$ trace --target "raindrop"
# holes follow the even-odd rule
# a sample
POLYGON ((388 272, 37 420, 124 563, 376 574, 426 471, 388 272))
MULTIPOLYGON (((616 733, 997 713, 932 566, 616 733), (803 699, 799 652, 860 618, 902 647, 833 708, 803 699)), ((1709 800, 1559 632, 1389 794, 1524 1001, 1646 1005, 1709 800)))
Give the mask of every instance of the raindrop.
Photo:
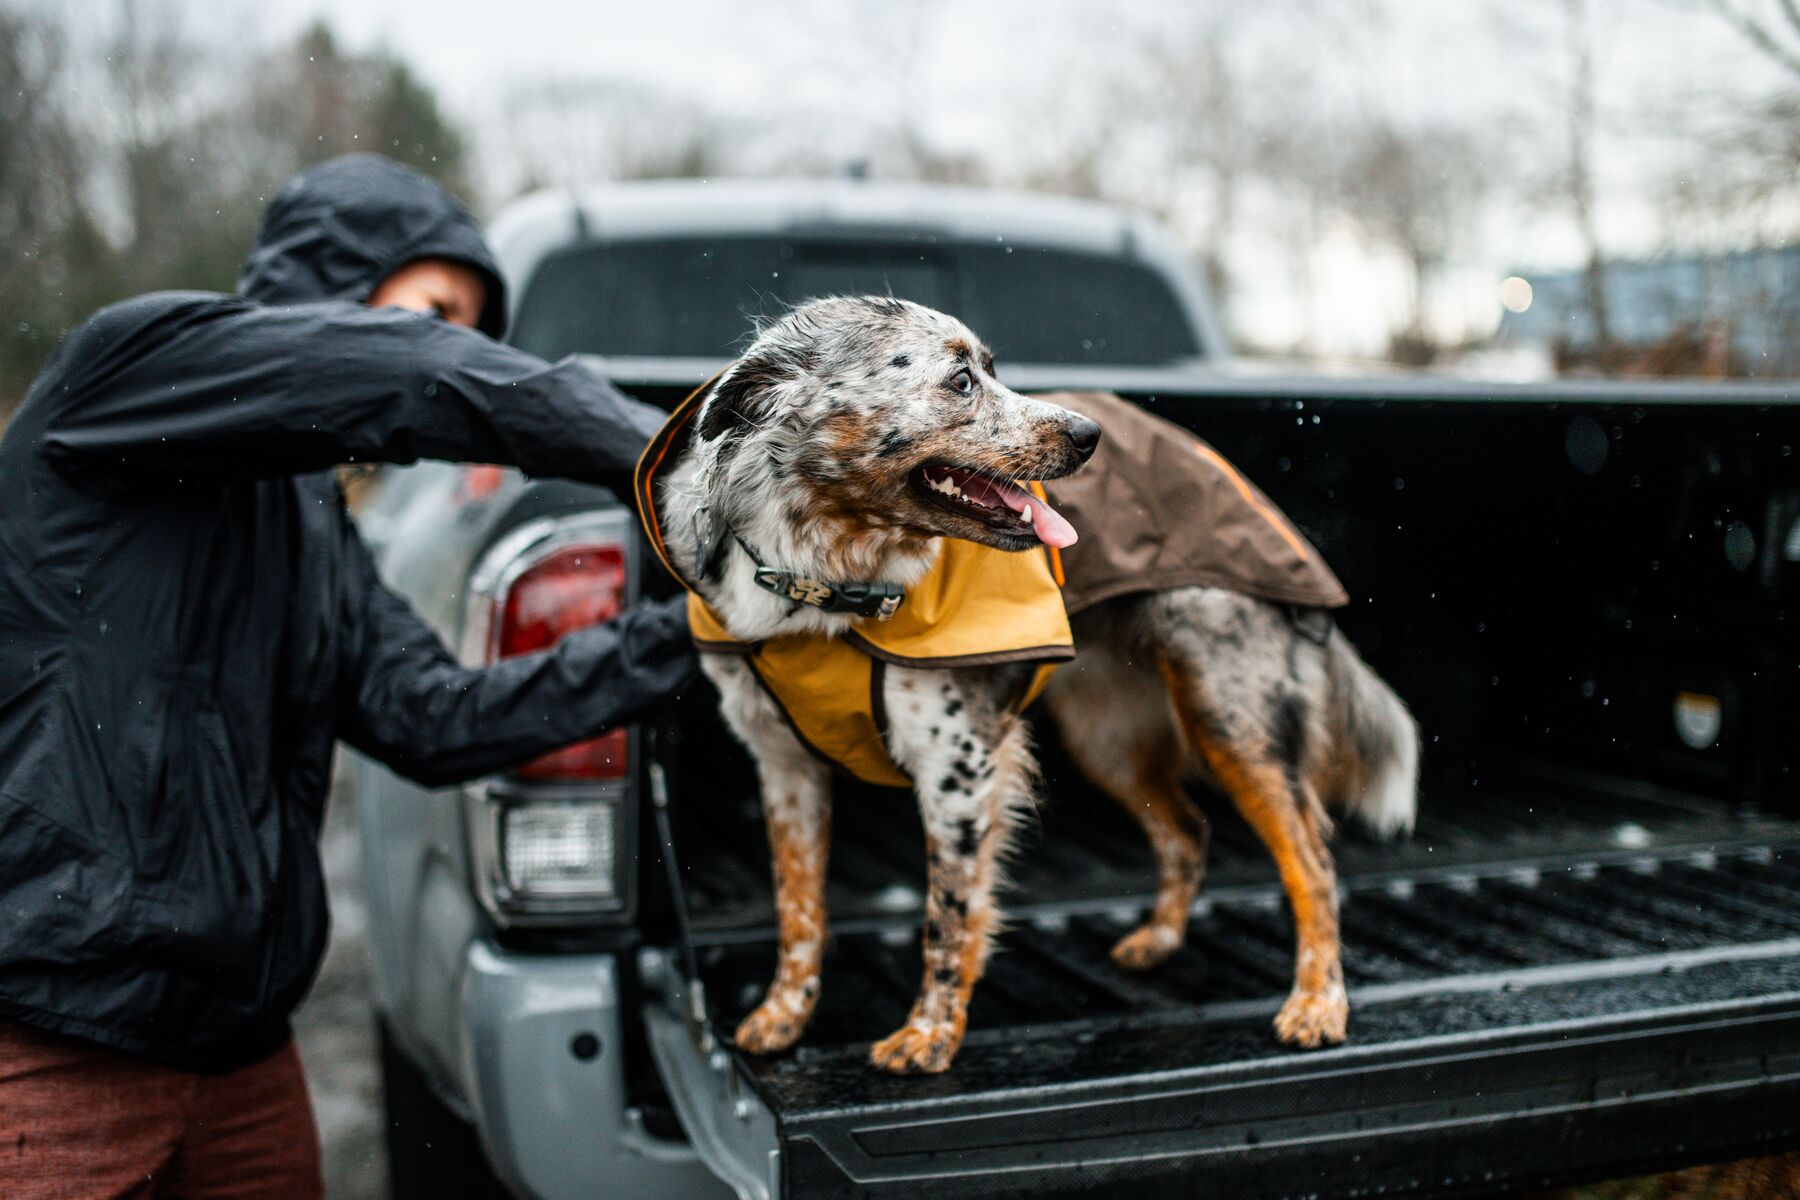
POLYGON ((1589 477, 1597 475, 1607 462, 1609 447, 1605 429, 1590 416, 1580 415, 1572 418, 1565 432, 1564 447, 1567 458, 1577 471, 1589 477))
POLYGON ((1723 550, 1728 563, 1740 573, 1746 571, 1754 564, 1756 553, 1756 539, 1754 533, 1744 523, 1733 521, 1725 531, 1723 541, 1723 550))

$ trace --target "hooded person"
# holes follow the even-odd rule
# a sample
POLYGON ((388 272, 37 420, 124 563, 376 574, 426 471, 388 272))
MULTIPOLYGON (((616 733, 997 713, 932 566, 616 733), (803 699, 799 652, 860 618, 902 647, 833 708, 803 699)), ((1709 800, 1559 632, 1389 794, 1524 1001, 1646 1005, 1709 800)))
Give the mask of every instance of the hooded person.
POLYGON ((317 842, 337 738, 424 785, 445 785, 514 765, 617 724, 691 682, 696 665, 680 605, 644 604, 606 625, 571 634, 551 650, 483 668, 464 668, 405 602, 385 589, 344 508, 333 469, 342 462, 409 463, 422 458, 503 464, 628 491, 633 463, 664 414, 624 396, 570 360, 552 365, 499 343, 506 307, 501 277, 473 217, 438 185, 382 157, 358 156, 325 162, 290 181, 271 203, 234 295, 165 291, 103 309, 66 336, 34 383, 0 444, 0 1128, 25 1110, 22 1075, 56 1083, 32 1058, 154 1062, 180 1078, 228 1074, 291 1052, 288 1016, 309 986, 327 940, 328 920, 317 842), (451 281, 435 313, 369 305, 421 271, 451 281))

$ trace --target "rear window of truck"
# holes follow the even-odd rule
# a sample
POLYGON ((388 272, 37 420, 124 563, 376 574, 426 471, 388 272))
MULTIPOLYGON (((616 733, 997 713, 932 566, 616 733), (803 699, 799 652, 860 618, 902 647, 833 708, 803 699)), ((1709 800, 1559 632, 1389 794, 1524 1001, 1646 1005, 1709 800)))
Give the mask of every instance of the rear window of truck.
POLYGON ((704 238, 605 242, 571 248, 547 258, 528 285, 515 324, 514 343, 545 358, 577 353, 627 357, 715 357, 736 355, 747 345, 755 318, 773 317, 804 299, 837 294, 890 294, 955 314, 987 341, 1002 361, 1042 364, 1170 365, 1199 356, 1202 350, 1180 303, 1162 274, 1137 262, 1062 250, 925 240, 882 244, 788 238, 704 238))

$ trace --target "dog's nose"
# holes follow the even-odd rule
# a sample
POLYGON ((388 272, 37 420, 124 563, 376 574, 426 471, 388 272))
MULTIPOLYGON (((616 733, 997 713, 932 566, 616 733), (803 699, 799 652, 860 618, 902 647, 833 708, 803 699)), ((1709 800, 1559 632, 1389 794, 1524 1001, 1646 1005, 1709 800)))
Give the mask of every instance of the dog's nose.
POLYGON ((1101 427, 1095 422, 1087 418, 1077 416, 1065 429, 1064 434, 1084 462, 1090 458, 1099 444, 1102 434, 1101 427))

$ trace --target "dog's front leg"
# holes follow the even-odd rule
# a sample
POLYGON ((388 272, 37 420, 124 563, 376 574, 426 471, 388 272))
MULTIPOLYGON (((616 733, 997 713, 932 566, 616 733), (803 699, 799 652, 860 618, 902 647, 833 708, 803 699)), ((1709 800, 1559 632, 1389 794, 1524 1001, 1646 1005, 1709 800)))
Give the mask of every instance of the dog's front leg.
POLYGON ((702 662, 723 695, 722 714, 756 759, 772 860, 779 943, 776 974, 761 1004, 743 1020, 735 1032, 735 1044, 750 1053, 775 1053, 789 1048, 800 1038, 817 1004, 826 935, 824 896, 830 821, 829 775, 826 769, 805 750, 742 661, 709 655, 702 662))
POLYGON ((993 900, 998 860, 1012 830, 1015 812, 1029 802, 1033 767, 1024 723, 996 701, 1000 691, 990 673, 891 669, 886 692, 891 720, 888 743, 895 758, 914 778, 923 820, 928 856, 928 883, 923 938, 924 978, 906 1025, 871 1048, 871 1064, 894 1073, 936 1073, 948 1068, 965 1035, 970 995, 984 968, 998 916, 993 900))

